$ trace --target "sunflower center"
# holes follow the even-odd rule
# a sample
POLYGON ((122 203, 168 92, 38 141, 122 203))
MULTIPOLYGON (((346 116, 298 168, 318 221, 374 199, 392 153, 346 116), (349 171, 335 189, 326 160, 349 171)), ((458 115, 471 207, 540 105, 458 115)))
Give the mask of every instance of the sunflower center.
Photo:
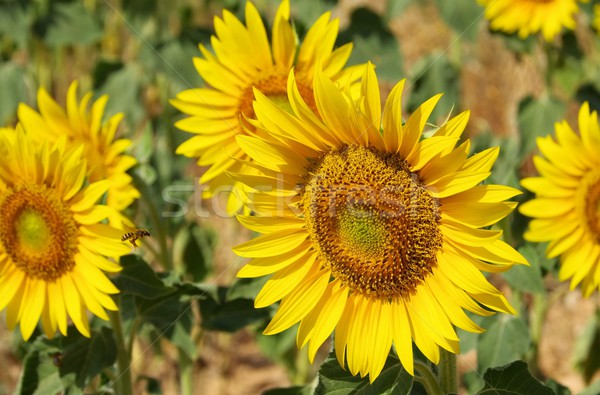
POLYGON ((312 165, 303 188, 301 204, 305 217, 309 235, 322 259, 331 270, 333 276, 342 280, 352 291, 381 298, 408 297, 426 277, 437 263, 436 256, 442 245, 442 238, 438 223, 440 219, 439 201, 430 196, 417 174, 411 172, 406 161, 397 154, 383 153, 371 148, 350 145, 329 152, 312 165))
POLYGON ((75 263, 74 256, 77 250, 77 226, 72 214, 53 190, 41 185, 20 184, 6 190, 6 194, 0 201, 0 242, 5 252, 19 269, 26 273, 30 277, 52 282, 74 268, 75 263))
POLYGON ((600 241, 600 173, 597 174, 593 173, 587 183, 586 192, 584 196, 584 215, 587 221, 588 227, 599 243, 600 241))
MULTIPOLYGON (((255 79, 241 94, 239 104, 239 112, 252 120, 256 118, 252 104, 254 99, 253 87, 255 88, 275 102, 279 107, 289 112, 293 111, 288 100, 287 91, 288 70, 273 68, 264 71, 258 75, 255 79)), ((295 71, 295 80, 301 96, 313 111, 317 111, 312 88, 312 81, 302 71, 295 71)))

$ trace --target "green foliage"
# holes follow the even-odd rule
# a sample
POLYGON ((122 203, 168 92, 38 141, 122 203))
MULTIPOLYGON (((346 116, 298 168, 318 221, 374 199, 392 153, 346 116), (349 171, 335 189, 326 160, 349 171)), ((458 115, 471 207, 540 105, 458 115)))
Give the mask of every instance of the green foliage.
POLYGON ((444 20, 456 31, 459 38, 464 37, 470 40, 476 40, 479 28, 479 24, 477 23, 485 10, 475 1, 469 0, 456 0, 452 2, 441 0, 436 0, 436 3, 444 20))
POLYGON ((91 379, 101 373, 103 369, 111 367, 116 359, 116 346, 112 331, 108 328, 104 327, 97 331, 93 329, 90 338, 84 337, 71 325, 68 329, 67 336, 50 340, 43 338, 38 338, 30 348, 23 362, 23 369, 15 392, 21 394, 51 394, 63 391, 78 393, 78 388, 83 388, 91 379))
POLYGON ((87 9, 84 5, 78 2, 71 3, 55 3, 53 9, 48 18, 48 25, 46 28, 45 41, 49 46, 82 45, 89 45, 95 43, 100 40, 103 34, 102 26, 99 21, 92 12, 87 9))
POLYGON ((521 137, 521 154, 524 155, 532 152, 536 144, 536 138, 554 134, 554 123, 559 121, 564 117, 565 109, 564 103, 556 98, 549 95, 542 95, 539 99, 535 100, 529 96, 520 103, 519 108, 518 124, 521 137))
POLYGON ((481 325, 487 330, 480 335, 477 348, 478 358, 478 371, 484 371, 490 367, 502 365, 506 364, 523 357, 530 344, 530 334, 526 323, 521 317, 517 317, 501 314, 486 318, 481 325))
POLYGON ((534 248, 533 246, 528 244, 519 249, 519 251, 527 260, 530 264, 530 266, 519 265, 504 273, 503 276, 514 289, 524 292, 543 294, 545 293, 542 271, 542 266, 540 262, 543 260, 547 260, 544 255, 540 256, 539 251, 534 248))
POLYGON ((554 392, 549 388, 543 385, 540 381, 533 377, 529 371, 525 362, 521 361, 516 361, 501 367, 488 369, 484 374, 483 379, 486 385, 476 394, 481 395, 554 395, 554 392))
POLYGON ((373 383, 369 383, 368 379, 361 379, 360 376, 352 376, 348 370, 341 367, 334 354, 332 352, 327 359, 321 366, 319 373, 317 386, 314 393, 316 395, 332 394, 341 395, 347 394, 360 395, 376 394, 387 395, 394 395, 409 394, 413 385, 413 377, 403 369, 397 357, 390 355, 387 359, 386 363, 380 375, 373 383))

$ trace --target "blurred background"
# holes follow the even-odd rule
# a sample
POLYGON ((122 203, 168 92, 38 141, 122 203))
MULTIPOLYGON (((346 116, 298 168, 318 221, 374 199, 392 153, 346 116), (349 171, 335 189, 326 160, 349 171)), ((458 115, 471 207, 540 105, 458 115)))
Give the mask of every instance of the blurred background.
MULTIPOLYGON (((172 126, 182 116, 168 103, 179 91, 204 85, 192 64, 192 57, 199 56, 198 43, 208 43, 213 30, 213 18, 227 8, 243 20, 244 2, 236 0, 92 0, 70 1, 46 0, 0 0, 0 125, 14 125, 19 101, 35 107, 37 89, 43 86, 63 105, 70 82, 80 80, 80 92, 93 90, 96 96, 108 94, 107 116, 121 111, 126 115, 120 133, 134 142, 130 151, 140 163, 133 171, 143 197, 129 212, 138 226, 150 228, 153 235, 137 253, 157 272, 175 271, 189 281, 228 287, 235 283, 235 274, 243 263, 230 249, 252 236, 233 219, 211 214, 211 207, 200 207, 197 179, 203 172, 191 159, 174 155, 175 148, 190 136, 172 126)), ((595 110, 600 104, 600 37, 590 26, 591 4, 578 15, 577 27, 549 45, 536 35, 525 40, 490 31, 477 0, 338 0, 291 0, 292 16, 300 37, 322 13, 329 10, 341 21, 338 45, 354 41, 351 65, 371 60, 376 66, 383 98, 400 79, 407 78, 404 107, 406 113, 436 93, 445 92, 431 120, 437 123, 466 109, 472 110, 467 135, 473 138, 475 152, 494 144, 502 147, 491 181, 518 187, 518 178, 534 173, 530 158, 535 146, 535 137, 553 133, 553 123, 565 118, 575 126, 580 103, 587 99, 595 110)), ((185 330, 160 337, 161 327, 155 320, 138 328, 143 334, 133 346, 133 367, 137 393, 174 394, 182 392, 182 366, 194 373, 196 394, 257 394, 267 389, 311 382, 328 352, 327 344, 311 368, 303 351, 296 351, 294 329, 270 338, 259 335, 272 312, 261 313, 241 325, 226 326, 237 319, 233 305, 224 326, 219 315, 206 318, 207 307, 194 307, 187 316, 192 322, 215 319, 214 327, 187 325, 185 330)), ((522 324, 494 322, 492 330, 506 330, 502 335, 510 355, 500 355, 494 364, 524 357, 537 378, 551 378, 577 393, 598 376, 600 338, 594 313, 598 302, 598 293, 584 301, 578 291, 568 292, 568 284, 560 284, 553 273, 556 262, 539 259, 534 265, 538 277, 517 274, 493 277, 492 282, 510 295, 517 292, 522 324), (535 300, 543 300, 549 308, 545 317, 535 312, 535 300)), ((13 393, 23 371, 22 364, 30 346, 21 342, 19 334, 8 332, 3 318, 0 323, 0 395, 13 393)), ((461 392, 470 393, 483 366, 477 357, 478 340, 462 331, 459 371, 464 375, 461 392)), ((269 27, 279 0, 255 0, 257 7, 269 27)), ((505 232, 518 245, 525 221, 515 213, 505 232)))

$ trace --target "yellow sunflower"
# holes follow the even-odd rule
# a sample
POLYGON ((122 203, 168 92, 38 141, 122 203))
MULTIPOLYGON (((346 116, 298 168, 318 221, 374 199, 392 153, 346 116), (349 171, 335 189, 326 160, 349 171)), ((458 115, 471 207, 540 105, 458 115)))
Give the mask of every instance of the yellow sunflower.
POLYGON ((48 139, 52 142, 63 136, 67 137, 70 145, 77 146, 82 144, 84 148, 84 155, 88 164, 88 171, 87 176, 90 182, 96 182, 102 180, 110 180, 106 202, 108 206, 115 209, 109 217, 110 223, 114 226, 121 228, 125 225, 132 226, 131 222, 125 218, 121 212, 140 196, 139 192, 132 183, 132 178, 126 172, 137 163, 136 158, 123 154, 132 142, 128 139, 115 139, 116 133, 123 117, 122 113, 115 114, 103 123, 104 110, 109 97, 105 95, 94 101, 89 107, 92 97, 92 92, 85 94, 79 103, 77 99, 77 82, 73 82, 68 89, 66 111, 55 101, 51 97, 43 87, 39 89, 37 99, 38 112, 24 104, 20 104, 18 111, 19 119, 24 129, 35 139, 39 140, 48 139))
POLYGON ((522 256, 500 239, 502 231, 485 229, 510 213, 517 203, 504 201, 520 193, 517 189, 496 185, 483 185, 498 154, 496 147, 468 157, 470 144, 468 140, 456 147, 470 114, 465 112, 449 120, 429 138, 421 140, 424 127, 440 95, 424 102, 404 124, 401 113, 402 80, 390 93, 382 113, 377 78, 370 63, 362 79, 360 100, 355 102, 323 73, 317 71, 314 85, 315 102, 323 120, 316 117, 300 93, 294 75, 290 74, 289 99, 294 114, 287 113, 258 91, 254 105, 258 121, 268 137, 238 136, 238 142, 259 170, 259 175, 231 174, 233 178, 247 184, 250 208, 256 215, 238 215, 243 226, 264 234, 235 248, 237 254, 251 259, 238 273, 239 278, 272 275, 256 298, 255 306, 261 308, 282 300, 277 312, 264 333, 278 333, 300 322, 297 339, 299 348, 308 344, 309 358, 313 360, 318 349, 335 329, 335 351, 342 367, 346 361, 352 374, 369 375, 371 382, 378 376, 393 343, 404 369, 413 374, 412 339, 430 361, 439 362, 439 346, 453 353, 459 353, 459 341, 453 325, 475 333, 483 330, 468 318, 463 309, 482 315, 490 315, 495 311, 515 313, 503 294, 489 283, 480 271, 497 272, 509 269, 514 263, 527 264, 522 256))
POLYGON ((67 322, 69 318, 83 335, 90 336, 87 309, 100 318, 108 319, 105 309, 116 311, 117 307, 109 295, 119 292, 102 271, 117 272, 121 267, 108 258, 116 258, 129 252, 129 248, 120 241, 121 232, 103 222, 113 209, 96 203, 110 187, 110 181, 105 180, 85 185, 86 163, 82 158, 83 147, 69 149, 64 137, 55 142, 37 142, 32 134, 25 133, 19 125, 16 131, 0 133, 0 150, 4 158, 0 162, 0 312, 6 308, 7 325, 12 330, 19 322, 22 335, 25 340, 30 337, 41 317, 44 333, 52 338, 58 328, 62 334, 67 334, 67 322))
POLYGON ((581 106, 579 113, 579 136, 575 133, 566 121, 555 124, 556 140, 549 136, 537 139, 537 144, 542 156, 534 156, 534 163, 541 176, 526 178, 521 181, 522 186, 534 193, 535 198, 521 205, 519 211, 532 218, 527 231, 524 235, 525 239, 534 242, 550 242, 545 252, 549 258, 560 256, 561 265, 559 275, 561 281, 571 278, 571 290, 581 283, 583 293, 587 298, 600 284, 600 156, 600 129, 597 112, 591 112, 587 102, 581 106))
POLYGON ((255 118, 252 102, 254 98, 253 89, 257 89, 284 108, 289 109, 286 92, 287 77, 291 67, 295 68, 298 90, 311 109, 316 110, 312 92, 312 81, 317 62, 321 62, 325 74, 342 86, 359 77, 358 66, 344 68, 352 49, 352 43, 334 49, 339 23, 338 19, 330 20, 330 12, 323 14, 309 30, 300 46, 297 41, 295 33, 290 21, 290 9, 289 0, 284 0, 279 7, 274 20, 271 44, 268 39, 266 31, 258 11, 252 3, 246 2, 246 25, 242 24, 233 14, 224 9, 222 18, 215 17, 214 26, 217 35, 212 37, 211 43, 214 55, 202 45, 198 46, 204 58, 194 58, 196 69, 209 87, 186 90, 180 93, 171 102, 177 109, 190 116, 177 122, 176 127, 196 135, 177 147, 177 153, 190 157, 198 158, 198 166, 210 166, 198 182, 208 185, 202 196, 208 198, 221 194, 228 196, 227 212, 231 214, 240 208, 243 198, 242 189, 237 182, 232 183, 225 171, 239 171, 243 165, 238 160, 247 158, 236 142, 236 136, 254 129, 250 122, 246 122, 242 117, 255 118))
POLYGON ((499 30, 510 34, 518 32, 520 38, 525 38, 532 34, 541 32, 547 41, 552 41, 561 31, 563 27, 570 29, 575 28, 575 21, 574 16, 579 10, 577 0, 478 0, 485 8, 485 16, 491 23, 492 30, 499 30))

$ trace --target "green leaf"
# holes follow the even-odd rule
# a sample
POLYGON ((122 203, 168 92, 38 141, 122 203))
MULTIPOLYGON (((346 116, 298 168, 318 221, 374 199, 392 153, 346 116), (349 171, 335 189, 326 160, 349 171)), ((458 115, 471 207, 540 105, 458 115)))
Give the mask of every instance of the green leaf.
POLYGON ((255 299, 258 294, 270 277, 267 276, 261 276, 263 277, 251 278, 237 278, 229 289, 227 295, 227 300, 237 299, 238 298, 255 299))
POLYGON ((131 126, 139 125, 141 121, 146 115, 146 109, 144 108, 140 99, 142 87, 145 84, 149 74, 138 64, 133 62, 127 64, 120 69, 109 74, 105 82, 98 90, 98 94, 107 94, 110 98, 106 107, 106 116, 121 112, 125 114, 125 124, 131 126))
POLYGON ((410 394, 413 386, 413 377, 403 369, 401 364, 397 357, 391 354, 387 358, 386 363, 381 373, 371 385, 368 378, 361 379, 360 376, 352 376, 348 370, 344 370, 339 364, 333 351, 321 366, 318 376, 318 383, 314 393, 316 395, 322 395, 329 394, 342 395, 346 394, 359 395, 381 394, 382 395, 395 395, 410 394))
POLYGON ((487 369, 484 375, 485 386, 476 394, 481 395, 555 395, 551 389, 543 385, 540 381, 533 377, 529 371, 526 363, 522 361, 516 361, 501 367, 487 369))
POLYGON ((545 383, 544 384, 549 388, 557 395, 572 395, 571 391, 566 387, 556 381, 552 379, 546 379, 545 383))
POLYGON ((262 352, 262 354, 278 364, 283 365, 290 372, 295 372, 297 369, 297 357, 298 353, 296 344, 297 324, 288 329, 279 333, 271 335, 262 335, 262 331, 264 330, 264 326, 257 328, 257 333, 256 340, 262 352))
POLYGON ((158 277, 149 265, 138 255, 131 254, 121 258, 121 263, 123 270, 112 280, 122 293, 132 294, 145 299, 154 299, 175 292, 175 288, 166 286, 158 277))
POLYGON ((528 349, 531 341, 527 325, 521 317, 516 317, 504 314, 498 314, 494 316, 486 318, 482 325, 487 330, 480 335, 477 349, 478 353, 478 370, 483 371, 490 367, 503 365, 517 359, 521 358, 528 349))
POLYGON ((293 386, 295 387, 281 388, 277 388, 268 390, 263 392, 262 395, 312 395, 313 392, 311 387, 307 386, 293 386))
POLYGON ((25 80, 25 72, 22 66, 10 61, 0 65, 0 127, 12 123, 16 118, 16 113, 19 102, 27 102, 27 92, 25 80))
POLYGON ((180 229, 175 238, 173 250, 174 260, 177 265, 184 268, 186 273, 192 276, 193 281, 203 281, 213 270, 214 261, 213 263, 214 250, 217 240, 217 236, 213 230, 209 228, 199 226, 192 223, 180 229))
POLYGON ((178 41, 170 41, 160 48, 159 53, 162 61, 158 62, 158 66, 170 80, 174 94, 182 90, 195 88, 203 85, 202 79, 196 70, 193 63, 193 58, 201 56, 197 46, 187 43, 183 44, 178 41))
POLYGON ((484 10, 476 1, 468 0, 456 0, 452 1, 436 0, 441 16, 457 33, 460 37, 464 37, 474 41, 477 37, 477 33, 479 29, 479 21, 481 20, 484 10))
POLYGON ((101 372, 104 368, 112 366, 115 363, 117 354, 115 341, 112 330, 106 327, 102 327, 100 331, 92 331, 90 338, 83 336, 72 326, 70 326, 66 337, 61 338, 61 343, 62 357, 60 365, 60 373, 62 377, 72 374, 75 376, 75 384, 82 389, 90 380, 101 372))
POLYGON ((417 77, 414 81, 413 91, 408 98, 408 111, 413 112, 420 105, 433 96, 440 93, 444 94, 443 98, 437 104, 429 119, 430 124, 440 120, 445 120, 449 113, 458 102, 459 96, 459 83, 460 79, 459 70, 451 64, 447 57, 442 54, 437 54, 425 58, 419 61, 414 67, 414 73, 417 77))
POLYGON ((51 350, 40 350, 36 348, 26 355, 22 365, 20 377, 15 390, 15 394, 26 395, 33 395, 56 394, 64 391, 64 387, 61 381, 58 368, 54 363, 51 350))
POLYGON ((188 303, 180 301, 181 295, 176 292, 163 297, 152 299, 144 299, 138 298, 136 301, 136 308, 138 312, 138 316, 143 322, 151 324, 157 329, 161 336, 172 337, 176 328, 175 323, 192 313, 188 303))
POLYGON ((88 11, 82 3, 78 2, 70 3, 54 3, 54 12, 51 16, 51 23, 44 38, 46 43, 51 46, 61 46, 77 44, 87 45, 92 44, 98 41, 102 38, 103 32, 99 19, 92 13, 88 11))
POLYGON ((354 64, 365 63, 370 60, 375 66, 379 80, 394 82, 394 83, 404 77, 402 58, 398 43, 391 32, 378 15, 365 8, 359 8, 354 11, 351 16, 351 22, 349 28, 339 34, 338 43, 353 42, 353 51, 347 64, 354 64))
POLYGON ((544 255, 540 256, 538 249, 529 244, 519 248, 519 252, 527 259, 531 266, 517 265, 513 266, 509 271, 503 273, 503 276, 513 288, 523 292, 531 293, 544 294, 545 290, 543 280, 543 276, 540 262, 546 259, 544 255))
POLYGON ((526 98, 519 104, 518 119, 518 125, 521 138, 521 148, 520 152, 525 155, 530 153, 534 148, 536 144, 536 137, 550 135, 554 133, 554 123, 562 119, 565 112, 565 106, 563 102, 555 98, 548 95, 542 95, 537 101, 531 97, 526 98))
POLYGON ((28 12, 28 8, 19 6, 16 4, 8 2, 2 2, 0 5, 0 36, 9 37, 15 42, 17 47, 22 48, 26 47, 29 38, 32 19, 31 17, 32 13, 28 12))
POLYGON ((251 299, 240 299, 226 300, 227 288, 219 287, 217 295, 217 298, 206 298, 200 301, 200 311, 202 318, 201 322, 203 327, 210 330, 216 330, 228 332, 234 332, 252 323, 260 322, 271 318, 271 308, 254 309, 254 301, 251 299))
POLYGON ((600 380, 597 380, 592 384, 577 395, 596 395, 600 394, 600 380))

